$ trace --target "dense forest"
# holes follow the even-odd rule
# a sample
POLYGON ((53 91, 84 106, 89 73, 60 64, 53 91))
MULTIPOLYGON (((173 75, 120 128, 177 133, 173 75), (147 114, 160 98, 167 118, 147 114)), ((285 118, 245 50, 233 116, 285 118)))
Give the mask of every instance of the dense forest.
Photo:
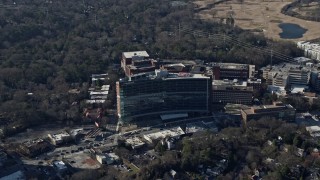
MULTIPOLYGON (((153 58, 196 59, 201 59, 207 61, 214 61, 252 63, 259 66, 268 64, 270 57, 264 53, 260 53, 231 41, 221 41, 221 39, 210 39, 193 32, 194 29, 209 32, 213 34, 218 33, 237 37, 240 41, 263 48, 271 45, 286 56, 296 56, 300 53, 293 44, 285 42, 272 42, 261 35, 255 35, 233 26, 233 23, 222 23, 205 22, 195 17, 193 3, 188 0, 173 3, 168 0, 112 0, 104 1, 100 0, 66 1, 37 0, 23 1, 0 0, 0 126, 5 127, 5 131, 0 134, 10 134, 36 124, 62 122, 69 119, 76 122, 81 119, 81 112, 85 104, 81 101, 88 96, 87 91, 92 73, 109 73, 111 85, 115 82, 119 73, 112 65, 119 64, 120 55, 122 51, 147 50, 153 58), (80 95, 69 94, 67 91, 74 88, 80 89, 80 95), (189 30, 181 31, 182 27, 189 30)), ((274 63, 278 59, 274 57, 274 63)))

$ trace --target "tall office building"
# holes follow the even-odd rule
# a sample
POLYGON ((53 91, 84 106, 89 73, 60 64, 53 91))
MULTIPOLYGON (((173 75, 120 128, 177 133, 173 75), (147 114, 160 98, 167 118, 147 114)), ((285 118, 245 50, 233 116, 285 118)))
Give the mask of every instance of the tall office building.
POLYGON ((211 108, 211 94, 212 82, 211 78, 199 74, 181 73, 170 73, 165 70, 156 70, 154 74, 140 74, 130 79, 121 80, 117 82, 117 111, 119 119, 123 122, 129 122, 135 118, 151 115, 160 115, 178 113, 190 113, 194 112, 205 113, 209 113, 211 108))

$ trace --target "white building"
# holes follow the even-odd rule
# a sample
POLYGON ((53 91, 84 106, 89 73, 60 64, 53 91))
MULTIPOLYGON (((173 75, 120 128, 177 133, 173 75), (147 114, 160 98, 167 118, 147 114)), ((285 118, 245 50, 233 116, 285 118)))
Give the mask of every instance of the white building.
POLYGON ((65 142, 67 142, 71 140, 71 136, 66 132, 61 132, 63 133, 55 134, 48 134, 48 136, 51 141, 53 145, 57 145, 61 144, 65 142))
POLYGON ((320 44, 311 43, 309 42, 301 41, 297 43, 298 48, 302 49, 303 51, 304 49, 304 54, 306 57, 320 61, 320 44))
POLYGON ((80 134, 83 133, 83 128, 76 128, 78 129, 73 129, 70 131, 70 135, 74 138, 80 134))
POLYGON ((55 161, 54 160, 53 165, 57 170, 59 172, 63 172, 67 170, 67 167, 63 161, 55 161))
POLYGON ((320 126, 309 126, 307 127, 306 128, 306 129, 310 134, 312 137, 320 137, 320 126))
POLYGON ((279 87, 283 87, 297 85, 303 85, 305 86, 309 84, 310 80, 310 75, 312 70, 317 68, 312 63, 300 64, 296 64, 285 63, 281 64, 275 65, 271 67, 269 66, 261 68, 262 73, 263 77, 266 81, 267 85, 271 85, 279 87))
POLYGON ((114 153, 108 153, 106 154, 97 154, 96 157, 97 161, 101 164, 105 164, 109 165, 114 163, 114 162, 119 160, 119 156, 118 156, 114 153))
POLYGON ((158 139, 162 139, 167 137, 178 138, 182 135, 186 134, 185 133, 181 128, 182 127, 173 127, 175 128, 166 129, 152 133, 146 134, 143 136, 145 139, 151 143, 155 140, 158 139))
POLYGON ((145 143, 137 137, 131 137, 127 139, 126 138, 126 143, 130 145, 131 145, 132 149, 137 149, 143 146, 145 143))

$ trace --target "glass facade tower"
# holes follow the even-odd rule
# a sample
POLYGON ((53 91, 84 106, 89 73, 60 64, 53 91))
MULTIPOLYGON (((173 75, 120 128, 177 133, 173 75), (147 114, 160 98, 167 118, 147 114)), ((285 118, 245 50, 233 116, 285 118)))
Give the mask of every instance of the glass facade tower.
POLYGON ((201 76, 197 77, 191 76, 186 77, 178 77, 170 78, 170 77, 138 80, 134 81, 121 81, 117 82, 117 109, 119 118, 124 122, 128 122, 131 118, 140 117, 145 115, 162 114, 189 112, 210 112, 211 104, 211 100, 210 98, 212 86, 212 82, 209 77, 201 76))

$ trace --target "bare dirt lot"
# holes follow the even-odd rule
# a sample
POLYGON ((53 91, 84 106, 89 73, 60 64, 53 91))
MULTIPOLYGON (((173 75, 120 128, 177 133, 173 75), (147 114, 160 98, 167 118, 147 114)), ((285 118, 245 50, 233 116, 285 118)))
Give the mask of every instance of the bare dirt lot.
POLYGON ((315 39, 320 37, 320 22, 316 22, 308 21, 285 15, 281 13, 282 7, 292 2, 287 0, 281 1, 282 0, 274 1, 252 0, 233 0, 225 2, 220 3, 213 6, 212 3, 222 0, 198 0, 193 3, 197 5, 197 9, 201 9, 198 14, 199 18, 207 20, 219 21, 223 18, 228 18, 231 14, 235 21, 235 24, 243 29, 257 29, 262 30, 265 35, 269 38, 274 39, 280 39, 279 33, 283 31, 277 26, 281 23, 292 23, 297 24, 304 28, 308 30, 303 36, 302 38, 292 39, 294 41, 315 39))

